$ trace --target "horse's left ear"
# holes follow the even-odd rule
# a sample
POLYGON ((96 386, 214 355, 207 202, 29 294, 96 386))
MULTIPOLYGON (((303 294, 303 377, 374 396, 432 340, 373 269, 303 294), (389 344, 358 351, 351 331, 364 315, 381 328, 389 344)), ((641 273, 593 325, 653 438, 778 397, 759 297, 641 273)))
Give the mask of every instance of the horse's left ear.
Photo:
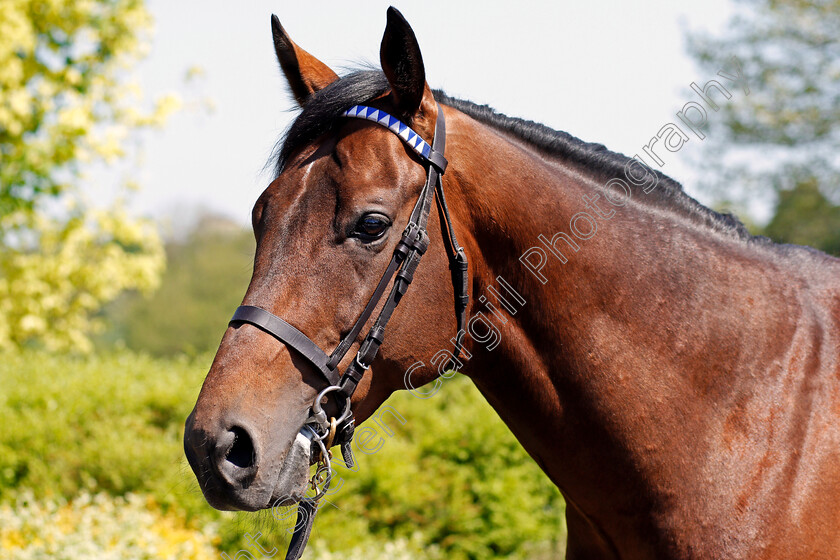
POLYGON ((410 122, 420 112, 422 104, 425 111, 434 107, 434 100, 430 89, 426 83, 424 65, 418 42, 412 29, 401 13, 394 6, 387 9, 387 23, 380 50, 380 60, 382 68, 391 86, 391 94, 401 114, 402 118, 410 122), (430 104, 429 108, 424 106, 430 104))

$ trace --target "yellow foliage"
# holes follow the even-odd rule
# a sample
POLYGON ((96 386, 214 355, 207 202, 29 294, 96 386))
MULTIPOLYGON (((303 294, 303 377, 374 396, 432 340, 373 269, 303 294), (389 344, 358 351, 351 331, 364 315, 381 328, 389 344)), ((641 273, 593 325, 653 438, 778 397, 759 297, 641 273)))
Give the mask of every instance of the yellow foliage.
POLYGON ((104 494, 91 495, 83 494, 72 502, 36 501, 31 494, 22 494, 14 505, 0 505, 0 560, 10 559, 23 560, 57 559, 76 560, 94 559, 147 560, 159 559, 186 560, 208 560, 219 557, 213 545, 212 525, 202 531, 187 526, 183 520, 171 514, 163 514, 153 499, 130 494, 123 498, 113 498, 104 494))
POLYGON ((21 214, 11 216, 0 222, 0 228, 6 232, 21 231, 21 237, 38 236, 33 240, 20 239, 16 248, 7 246, 0 253, 0 348, 18 346, 32 340, 40 340, 50 350, 89 351, 92 347, 87 335, 99 327, 93 315, 100 307, 126 289, 151 290, 157 287, 165 262, 163 247, 153 225, 145 220, 132 219, 118 207, 109 211, 95 210, 78 211, 68 220, 58 221, 38 212, 28 214, 23 224, 9 224, 21 214))
POLYGON ((169 114, 181 105, 178 96, 169 95, 145 104, 139 87, 127 79, 127 69, 146 53, 152 20, 143 0, 3 0, 0 9, 0 349, 38 341, 48 349, 90 350, 89 334, 97 328, 95 312, 125 289, 150 290, 156 286, 164 265, 164 255, 157 232, 148 221, 133 219, 118 205, 105 211, 79 205, 78 179, 86 163, 111 162, 126 155, 126 141, 134 130, 162 125, 169 114), (72 211, 57 211, 56 201, 63 201, 72 211))
POLYGON ((142 1, 74 0, 3 0, 0 18, 0 134, 1 151, 0 197, 16 186, 26 192, 32 179, 53 176, 55 168, 86 158, 113 157, 113 129, 159 126, 172 110, 181 104, 175 95, 163 97, 148 112, 138 109, 142 99, 138 88, 122 79, 122 70, 131 66, 146 50, 151 17, 142 1), (38 143, 38 150, 29 150, 32 142, 38 143))

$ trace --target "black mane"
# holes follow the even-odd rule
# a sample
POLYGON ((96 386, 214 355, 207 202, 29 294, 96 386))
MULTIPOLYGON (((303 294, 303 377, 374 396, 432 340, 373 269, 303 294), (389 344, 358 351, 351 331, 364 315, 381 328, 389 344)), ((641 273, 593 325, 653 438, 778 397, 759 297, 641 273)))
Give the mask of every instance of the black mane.
MULTIPOLYGON (((518 138, 549 154, 558 156, 571 163, 605 178, 623 177, 625 166, 631 158, 609 150, 602 144, 585 142, 565 132, 558 131, 539 123, 505 115, 488 106, 450 97, 440 90, 435 90, 434 95, 438 102, 461 111, 477 121, 518 138)), ((351 106, 365 103, 386 93, 390 86, 383 72, 375 70, 361 70, 342 77, 314 95, 305 104, 300 114, 277 144, 275 151, 277 175, 281 172, 294 150, 313 141, 319 136, 330 131, 339 121, 340 114, 351 106)), ((680 183, 656 170, 651 170, 660 181, 651 193, 639 198, 687 217, 694 223, 705 226, 715 231, 743 239, 755 239, 737 218, 729 213, 721 214, 706 207, 685 193, 680 183)))

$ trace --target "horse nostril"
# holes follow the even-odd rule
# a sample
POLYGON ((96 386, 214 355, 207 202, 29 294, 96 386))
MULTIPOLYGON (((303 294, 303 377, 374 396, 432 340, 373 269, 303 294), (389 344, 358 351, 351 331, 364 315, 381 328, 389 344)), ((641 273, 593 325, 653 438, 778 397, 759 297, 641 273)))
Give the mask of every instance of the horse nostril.
POLYGON ((252 440, 247 431, 238 426, 234 426, 229 430, 233 433, 234 439, 233 443, 226 455, 225 459, 237 467, 244 469, 252 468, 256 461, 255 452, 252 440))

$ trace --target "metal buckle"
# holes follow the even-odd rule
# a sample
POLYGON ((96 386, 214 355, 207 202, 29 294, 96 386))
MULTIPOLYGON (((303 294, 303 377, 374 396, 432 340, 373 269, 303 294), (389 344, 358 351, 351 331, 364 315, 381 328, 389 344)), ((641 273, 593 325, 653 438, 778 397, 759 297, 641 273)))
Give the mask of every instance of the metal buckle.
POLYGON ((361 350, 356 354, 355 361, 355 362, 359 368, 363 371, 367 371, 368 370, 370 366, 368 365, 364 365, 361 361, 361 350))

